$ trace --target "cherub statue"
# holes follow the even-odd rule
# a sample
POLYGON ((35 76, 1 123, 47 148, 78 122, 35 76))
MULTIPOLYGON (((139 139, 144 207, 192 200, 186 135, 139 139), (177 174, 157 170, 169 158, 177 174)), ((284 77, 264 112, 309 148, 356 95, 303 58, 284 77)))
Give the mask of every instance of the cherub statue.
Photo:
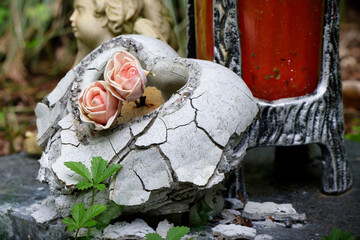
POLYGON ((141 34, 157 38, 166 42, 176 50, 177 48, 176 38, 173 31, 173 21, 167 8, 161 0, 74 0, 74 11, 70 18, 72 29, 77 40, 78 52, 73 66, 75 66, 94 49, 102 43, 120 34, 141 34))

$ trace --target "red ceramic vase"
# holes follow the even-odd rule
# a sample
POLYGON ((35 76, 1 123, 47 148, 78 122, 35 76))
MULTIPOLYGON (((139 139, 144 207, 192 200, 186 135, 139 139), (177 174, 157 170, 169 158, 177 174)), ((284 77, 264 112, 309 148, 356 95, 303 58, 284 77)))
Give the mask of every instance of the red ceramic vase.
POLYGON ((323 34, 324 0, 239 0, 238 4, 239 24, 241 37, 242 65, 243 78, 255 97, 267 100, 275 100, 283 98, 302 96, 314 92, 318 84, 321 67, 321 59, 323 34))

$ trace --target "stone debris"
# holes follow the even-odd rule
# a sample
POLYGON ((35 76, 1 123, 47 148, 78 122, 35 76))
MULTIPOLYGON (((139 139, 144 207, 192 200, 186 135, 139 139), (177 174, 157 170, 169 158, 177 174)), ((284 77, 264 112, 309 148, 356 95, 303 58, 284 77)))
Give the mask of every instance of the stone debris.
POLYGON ((262 235, 258 235, 253 239, 256 240, 273 240, 273 237, 265 234, 260 234, 262 235))
POLYGON ((225 202, 225 207, 231 209, 240 210, 244 209, 244 205, 239 199, 235 198, 224 198, 225 202))
POLYGON ((276 227, 278 225, 270 219, 269 218, 267 219, 263 222, 263 227, 270 228, 276 227))
POLYGON ((249 201, 245 206, 242 216, 254 220, 266 220, 270 216, 276 221, 284 221, 289 219, 296 222, 302 222, 306 220, 305 213, 301 214, 298 214, 291 204, 278 204, 271 202, 267 202, 261 203, 249 201))
POLYGON ((221 212, 220 216, 224 219, 220 221, 220 224, 224 224, 233 222, 236 218, 236 216, 238 216, 242 214, 238 211, 233 209, 225 209, 221 212))
POLYGON ((38 204, 34 204, 29 207, 34 211, 31 215, 38 224, 44 224, 54 220, 59 217, 60 214, 56 211, 55 207, 54 200, 44 200, 42 203, 38 204))
POLYGON ((174 224, 169 222, 166 218, 165 220, 164 220, 160 222, 159 223, 156 229, 156 231, 161 237, 165 239, 167 234, 168 230, 174 226, 174 224))
POLYGON ((214 239, 223 239, 223 238, 228 240, 243 239, 254 239, 256 236, 256 230, 252 228, 247 227, 233 224, 226 225, 222 224, 220 224, 213 228, 212 229, 214 235, 214 239))
POLYGON ((130 223, 124 222, 118 222, 113 225, 110 225, 104 229, 103 235, 102 239, 107 240, 116 240, 137 239, 145 239, 145 235, 149 233, 155 233, 155 231, 150 227, 148 225, 144 220, 140 219, 137 219, 130 223))

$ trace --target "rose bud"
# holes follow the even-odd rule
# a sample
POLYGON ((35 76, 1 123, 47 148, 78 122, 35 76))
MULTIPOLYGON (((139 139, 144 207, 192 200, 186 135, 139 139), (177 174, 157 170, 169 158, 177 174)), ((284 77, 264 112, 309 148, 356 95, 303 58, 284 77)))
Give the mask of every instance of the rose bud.
POLYGON ((114 88, 109 88, 109 92, 110 90, 114 96, 122 101, 134 101, 141 97, 144 92, 147 81, 146 76, 148 72, 143 70, 138 60, 134 56, 127 52, 123 51, 119 51, 114 55, 112 59, 108 62, 104 72, 104 78, 107 83, 114 88), (115 89, 115 91, 112 90, 115 89))
POLYGON ((83 122, 92 123, 95 125, 95 130, 101 130, 109 128, 113 123, 119 114, 122 106, 122 102, 118 99, 113 96, 106 86, 107 85, 105 81, 98 81, 93 83, 82 91, 79 98, 80 117, 83 122))

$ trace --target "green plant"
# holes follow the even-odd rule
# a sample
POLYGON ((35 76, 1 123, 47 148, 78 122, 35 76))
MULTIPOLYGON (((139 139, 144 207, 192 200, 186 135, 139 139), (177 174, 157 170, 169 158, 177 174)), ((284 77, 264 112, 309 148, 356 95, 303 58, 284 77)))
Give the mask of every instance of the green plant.
POLYGON ((352 141, 360 142, 360 126, 353 126, 352 129, 354 133, 350 133, 345 135, 345 138, 352 141))
MULTIPOLYGON (((179 239, 190 232, 190 228, 182 226, 177 226, 179 227, 173 227, 169 229, 166 236, 166 240, 181 240, 179 239)), ((149 233, 145 236, 147 240, 162 240, 162 238, 159 234, 155 233, 149 233)))
POLYGON ((342 232, 342 230, 340 229, 336 229, 336 228, 331 231, 329 236, 322 236, 322 240, 355 240, 355 237, 351 235, 348 231, 342 232))
POLYGON ((85 210, 85 205, 82 203, 74 205, 71 210, 72 218, 68 217, 68 218, 63 219, 63 223, 68 226, 68 231, 76 230, 75 238, 76 240, 80 229, 86 227, 88 228, 88 232, 87 239, 91 238, 90 237, 90 231, 91 227, 95 226, 98 222, 93 219, 94 218, 106 210, 106 206, 103 204, 98 204, 94 205, 95 190, 103 191, 106 187, 102 182, 104 181, 120 170, 122 166, 118 164, 113 164, 107 168, 108 162, 101 157, 93 157, 91 163, 91 172, 83 163, 70 161, 71 162, 65 162, 64 165, 87 180, 80 181, 77 185, 78 190, 92 189, 92 198, 90 208, 87 210, 85 210))

